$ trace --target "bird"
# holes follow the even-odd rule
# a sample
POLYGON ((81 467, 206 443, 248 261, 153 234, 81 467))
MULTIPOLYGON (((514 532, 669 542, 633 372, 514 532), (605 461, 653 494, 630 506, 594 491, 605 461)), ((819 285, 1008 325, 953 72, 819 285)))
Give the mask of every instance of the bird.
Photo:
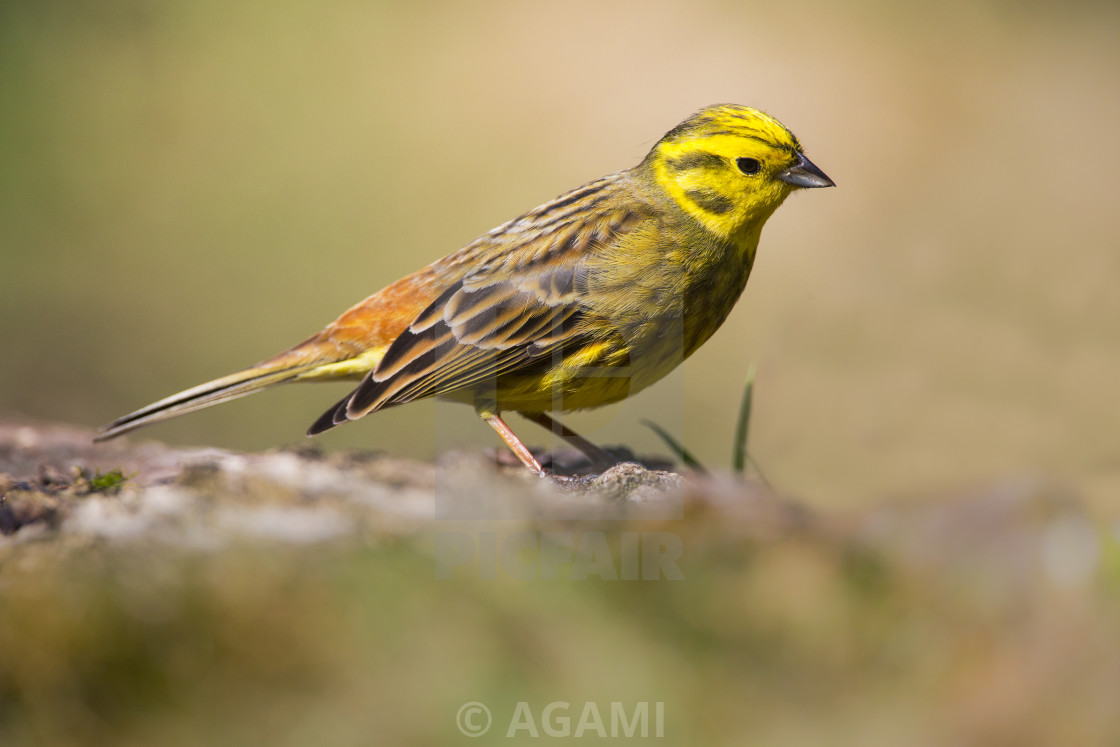
POLYGON ((360 383, 309 427, 309 437, 383 409, 430 397, 468 404, 497 432, 526 468, 540 477, 549 474, 501 416, 514 411, 565 439, 598 463, 611 457, 551 416, 615 403, 650 386, 686 359, 722 325, 746 286, 764 223, 793 191, 834 186, 834 182, 806 156, 796 136, 778 120, 760 110, 732 103, 706 106, 668 131, 638 164, 577 187, 493 229, 450 254, 376 292, 297 345, 256 365, 164 398, 101 427, 94 440, 105 441, 141 427, 285 383, 352 379, 360 383))

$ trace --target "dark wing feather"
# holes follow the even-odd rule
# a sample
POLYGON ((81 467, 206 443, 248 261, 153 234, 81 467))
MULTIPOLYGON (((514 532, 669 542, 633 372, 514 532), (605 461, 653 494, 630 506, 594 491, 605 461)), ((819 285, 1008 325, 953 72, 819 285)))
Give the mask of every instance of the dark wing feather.
POLYGON ((315 434, 340 423, 386 407, 477 386, 500 375, 547 365, 552 355, 582 344, 584 307, 581 301, 583 260, 595 247, 618 239, 641 223, 641 215, 632 209, 616 207, 627 200, 606 200, 608 194, 623 187, 619 174, 570 192, 491 232, 440 262, 459 275, 393 342, 378 365, 353 392, 325 413, 308 432, 315 434))
POLYGON ((444 316, 427 327, 406 330, 392 345, 386 355, 392 365, 373 372, 352 394, 345 414, 352 419, 381 408, 478 385, 501 374, 520 369, 543 357, 577 342, 580 307, 575 297, 570 295, 563 301, 545 302, 536 292, 511 291, 510 282, 501 282, 471 290, 459 286, 444 307, 444 316), (546 345, 534 345, 543 339, 549 339, 546 345))

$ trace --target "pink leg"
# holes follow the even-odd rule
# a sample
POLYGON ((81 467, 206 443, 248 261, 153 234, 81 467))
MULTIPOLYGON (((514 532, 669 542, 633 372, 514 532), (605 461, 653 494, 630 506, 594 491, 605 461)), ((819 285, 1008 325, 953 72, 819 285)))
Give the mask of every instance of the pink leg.
POLYGON ((540 464, 528 449, 498 415, 492 415, 482 416, 482 419, 496 431, 522 463, 535 474, 542 477, 546 474, 540 464))

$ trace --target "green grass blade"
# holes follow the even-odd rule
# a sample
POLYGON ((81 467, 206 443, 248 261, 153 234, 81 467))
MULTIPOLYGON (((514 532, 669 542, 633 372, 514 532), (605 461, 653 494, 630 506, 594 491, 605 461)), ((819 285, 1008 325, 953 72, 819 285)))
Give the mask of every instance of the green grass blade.
POLYGON ((753 362, 748 369, 744 392, 739 412, 733 444, 732 467, 735 474, 744 475, 748 460, 747 446, 749 430, 749 423, 751 414, 756 367, 753 362))
POLYGON ((675 439, 670 434, 657 424, 652 421, 643 419, 641 422, 652 430, 657 435, 685 466, 700 473, 707 473, 706 469, 695 457, 691 452, 675 439))
POLYGON ((759 479, 768 489, 773 490, 773 486, 762 472, 758 464, 753 457, 748 457, 749 462, 753 465, 755 473, 759 479))

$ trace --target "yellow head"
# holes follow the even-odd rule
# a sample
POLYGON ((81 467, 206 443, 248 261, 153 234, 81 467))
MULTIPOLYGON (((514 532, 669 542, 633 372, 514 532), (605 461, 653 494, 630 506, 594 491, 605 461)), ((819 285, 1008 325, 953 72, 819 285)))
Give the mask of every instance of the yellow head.
POLYGON ((758 110, 733 104, 708 106, 669 131, 654 147, 639 168, 648 170, 655 183, 683 210, 714 234, 728 239, 760 227, 793 189, 833 186, 833 182, 805 157, 795 136, 777 120, 758 110))

